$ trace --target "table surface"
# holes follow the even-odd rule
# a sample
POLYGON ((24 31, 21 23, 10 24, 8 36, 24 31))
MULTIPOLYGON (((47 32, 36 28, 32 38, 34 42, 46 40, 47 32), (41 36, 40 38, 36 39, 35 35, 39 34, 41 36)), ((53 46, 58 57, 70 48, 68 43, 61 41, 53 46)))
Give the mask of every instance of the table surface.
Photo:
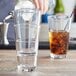
POLYGON ((48 50, 39 50, 38 57, 38 64, 36 69, 34 70, 36 71, 30 72, 26 72, 18 73, 16 70, 17 62, 16 58, 17 60, 16 55, 16 51, 14 50, 0 50, 0 76, 76 76, 76 50, 69 50, 67 54, 67 57, 63 59, 51 59, 49 55, 50 51, 48 50))

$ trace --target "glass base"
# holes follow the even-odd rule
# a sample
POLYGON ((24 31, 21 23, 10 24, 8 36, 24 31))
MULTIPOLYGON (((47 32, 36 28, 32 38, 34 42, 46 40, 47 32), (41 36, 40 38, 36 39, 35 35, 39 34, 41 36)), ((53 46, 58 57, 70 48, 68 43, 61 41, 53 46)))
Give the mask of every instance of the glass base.
POLYGON ((17 68, 18 70, 16 71, 20 72, 24 72, 25 71, 30 72, 34 71, 36 67, 35 66, 31 67, 28 67, 24 65, 18 65, 17 68))
POLYGON ((58 59, 66 58, 66 54, 61 55, 57 55, 52 53, 50 55, 51 58, 58 59))

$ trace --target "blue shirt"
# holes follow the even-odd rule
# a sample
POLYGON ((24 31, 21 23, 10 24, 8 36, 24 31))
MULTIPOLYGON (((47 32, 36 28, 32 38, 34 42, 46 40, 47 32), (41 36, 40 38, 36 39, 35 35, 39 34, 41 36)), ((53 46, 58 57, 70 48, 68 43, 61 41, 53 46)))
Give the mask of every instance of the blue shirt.
MULTIPOLYGON (((8 17, 9 11, 10 13, 13 9, 14 10, 15 3, 13 2, 16 0, 0 0, 0 22, 2 22, 7 15, 8 17)), ((8 30, 8 40, 11 41, 15 41, 15 34, 14 25, 13 27, 14 23, 13 20, 8 22, 10 23, 8 30)))
POLYGON ((8 14, 10 12, 14 9, 14 0, 0 0, 0 21, 4 21, 3 20, 8 14))

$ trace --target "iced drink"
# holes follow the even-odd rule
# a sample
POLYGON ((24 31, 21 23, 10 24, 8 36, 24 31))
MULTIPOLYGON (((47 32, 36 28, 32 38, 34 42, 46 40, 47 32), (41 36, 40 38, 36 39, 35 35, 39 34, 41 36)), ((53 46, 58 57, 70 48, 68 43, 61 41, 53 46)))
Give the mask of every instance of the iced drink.
POLYGON ((68 45, 69 39, 69 32, 63 31, 56 31, 52 32, 49 32, 49 37, 50 49, 51 53, 57 55, 65 55, 67 52, 68 45))

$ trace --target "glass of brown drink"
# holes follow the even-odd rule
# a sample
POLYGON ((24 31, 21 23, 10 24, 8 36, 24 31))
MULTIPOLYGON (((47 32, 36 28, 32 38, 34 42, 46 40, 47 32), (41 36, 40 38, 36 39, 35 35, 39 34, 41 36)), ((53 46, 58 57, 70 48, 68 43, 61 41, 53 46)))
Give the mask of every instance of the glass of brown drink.
POLYGON ((55 16, 50 16, 48 17, 49 23, 49 37, 50 51, 50 56, 53 58, 65 58, 66 57, 67 49, 68 49, 69 37, 70 23, 70 18, 67 16, 59 16, 53 15, 55 16))

